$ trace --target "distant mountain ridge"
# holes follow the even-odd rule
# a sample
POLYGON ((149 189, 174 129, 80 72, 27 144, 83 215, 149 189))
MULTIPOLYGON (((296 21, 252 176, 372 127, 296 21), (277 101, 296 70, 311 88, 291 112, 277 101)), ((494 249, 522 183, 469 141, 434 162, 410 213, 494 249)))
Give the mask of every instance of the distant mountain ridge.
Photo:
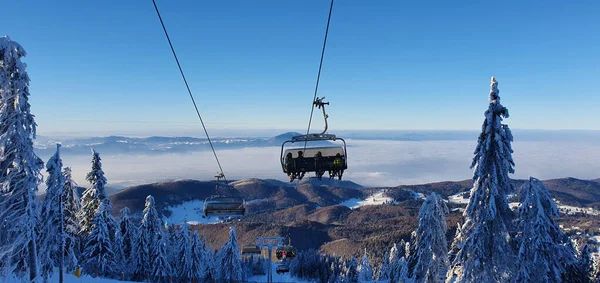
MULTIPOLYGON (((78 138, 61 139, 45 138, 41 138, 34 140, 34 148, 38 154, 47 155, 52 154, 56 149, 56 143, 61 143, 61 154, 90 154, 91 147, 104 155, 113 154, 141 154, 180 153, 210 150, 210 145, 207 139, 203 138, 185 137, 167 137, 155 136, 142 138, 119 136, 108 136, 106 137, 78 138)), ((286 141, 301 133, 289 132, 269 138, 212 138, 211 141, 217 150, 226 149, 238 149, 248 147, 259 147, 280 146, 286 141)), ((309 144, 315 146, 323 146, 332 145, 332 143, 327 141, 320 141, 309 144)))

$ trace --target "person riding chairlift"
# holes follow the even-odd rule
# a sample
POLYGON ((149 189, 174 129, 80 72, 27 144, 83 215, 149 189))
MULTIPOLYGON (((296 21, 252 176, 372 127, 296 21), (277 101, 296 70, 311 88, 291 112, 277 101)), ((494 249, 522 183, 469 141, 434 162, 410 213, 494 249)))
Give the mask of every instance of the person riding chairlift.
POLYGON ((295 171, 296 178, 298 178, 300 180, 304 177, 306 170, 303 165, 304 161, 303 153, 302 151, 298 151, 298 156, 295 161, 296 169, 296 173, 295 171))
POLYGON ((337 175, 341 181, 341 177, 343 173, 343 167, 344 163, 343 158, 342 158, 340 153, 337 153, 334 160, 333 165, 333 170, 331 170, 329 171, 330 179, 332 179, 337 175))
POLYGON ((288 176, 290 177, 290 181, 291 183, 294 179, 295 178, 294 173, 294 162, 291 151, 286 155, 285 160, 286 169, 288 176))
POLYGON ((322 165, 322 153, 323 152, 319 151, 315 154, 315 171, 318 179, 321 180, 322 175, 324 174, 324 170, 321 169, 322 165))

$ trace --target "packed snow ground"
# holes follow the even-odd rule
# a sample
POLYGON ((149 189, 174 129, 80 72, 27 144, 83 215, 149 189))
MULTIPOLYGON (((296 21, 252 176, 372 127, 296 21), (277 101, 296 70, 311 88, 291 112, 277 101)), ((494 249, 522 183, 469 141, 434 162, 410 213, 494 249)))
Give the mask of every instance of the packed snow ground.
POLYGON ((340 203, 340 204, 348 207, 352 209, 354 209, 362 206, 371 205, 381 205, 387 203, 391 203, 395 201, 392 198, 384 196, 384 190, 382 190, 370 196, 364 200, 363 200, 356 198, 349 199, 340 203))

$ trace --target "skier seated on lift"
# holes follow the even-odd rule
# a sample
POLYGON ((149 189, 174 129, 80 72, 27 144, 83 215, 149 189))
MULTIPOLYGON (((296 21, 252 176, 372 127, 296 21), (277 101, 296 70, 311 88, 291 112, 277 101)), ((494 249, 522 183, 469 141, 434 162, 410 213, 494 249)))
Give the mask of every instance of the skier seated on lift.
POLYGON ((304 177, 306 170, 303 165, 304 161, 303 153, 302 151, 298 151, 298 156, 295 161, 296 172, 295 173, 295 177, 299 179, 300 180, 304 177))
POLYGON ((286 155, 285 160, 285 164, 287 173, 290 178, 290 182, 292 182, 294 178, 294 162, 291 151, 286 155))
POLYGON ((340 181, 343 173, 343 167, 344 163, 343 158, 342 158, 340 153, 337 153, 334 160, 332 168, 334 169, 329 171, 330 179, 334 178, 337 175, 340 181))
POLYGON ((324 170, 320 169, 322 168, 322 153, 323 152, 319 151, 315 154, 315 171, 318 179, 321 180, 322 175, 324 174, 324 170))

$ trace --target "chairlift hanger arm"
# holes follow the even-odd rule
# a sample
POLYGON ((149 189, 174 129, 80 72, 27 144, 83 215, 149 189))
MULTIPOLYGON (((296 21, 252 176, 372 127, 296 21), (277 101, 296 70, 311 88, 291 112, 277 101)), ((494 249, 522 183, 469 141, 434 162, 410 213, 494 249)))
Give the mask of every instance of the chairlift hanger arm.
POLYGON ((324 120, 324 128, 323 132, 320 133, 320 135, 324 135, 327 131, 328 127, 328 122, 327 120, 329 116, 326 113, 325 109, 325 105, 329 105, 329 102, 324 102, 322 101, 326 98, 324 97, 320 98, 316 98, 314 102, 313 103, 315 107, 322 109, 324 120))

